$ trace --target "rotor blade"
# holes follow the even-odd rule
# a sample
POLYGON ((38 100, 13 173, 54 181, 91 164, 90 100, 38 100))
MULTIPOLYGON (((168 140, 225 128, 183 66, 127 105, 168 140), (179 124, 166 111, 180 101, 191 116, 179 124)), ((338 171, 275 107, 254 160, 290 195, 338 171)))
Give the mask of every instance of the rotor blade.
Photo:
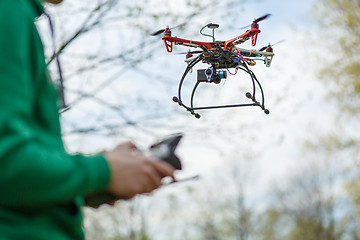
MULTIPOLYGON (((271 14, 267 14, 263 16, 254 20, 253 23, 257 23, 269 17, 270 15, 271 17, 271 14)), ((239 28, 241 29, 239 30, 244 29, 249 27, 252 25, 248 25, 244 27, 239 28)))
POLYGON ((180 28, 186 25, 188 23, 183 23, 178 25, 174 27, 169 28, 172 29, 179 28, 180 26, 180 28))
POLYGON ((246 29, 244 28, 248 28, 252 25, 249 25, 239 28, 239 30, 246 29))
POLYGON ((263 51, 270 45, 263 47, 258 50, 259 51, 263 51))
POLYGON ((285 42, 287 40, 281 40, 271 45, 272 46, 285 42))
POLYGON ((192 54, 196 54, 203 53, 203 51, 191 51, 187 52, 183 52, 175 53, 176 54, 190 54, 188 53, 192 54))
POLYGON ((270 15, 271 17, 271 14, 267 14, 263 16, 254 20, 254 21, 252 22, 257 23, 269 17, 270 15))
POLYGON ((281 40, 273 44, 269 43, 268 45, 263 47, 258 50, 259 51, 263 51, 268 47, 272 47, 285 41, 287 40, 281 40))
MULTIPOLYGON (((151 34, 151 36, 155 36, 160 34, 164 32, 166 29, 163 29, 159 30, 151 34)), ((186 23, 184 23, 177 25, 177 26, 169 28, 169 30, 176 28, 182 27, 186 25, 186 23)))
POLYGON ((159 30, 151 34, 151 36, 155 36, 160 34, 164 32, 165 30, 166 29, 162 29, 160 30, 159 30))

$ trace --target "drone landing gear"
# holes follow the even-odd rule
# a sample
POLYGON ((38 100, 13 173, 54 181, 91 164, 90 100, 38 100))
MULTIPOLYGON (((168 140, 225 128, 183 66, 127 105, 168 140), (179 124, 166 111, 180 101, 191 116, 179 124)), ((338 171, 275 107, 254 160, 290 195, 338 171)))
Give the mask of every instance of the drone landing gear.
POLYGON ((194 109, 187 106, 181 101, 177 98, 179 97, 174 96, 173 99, 174 102, 179 104, 179 105, 183 107, 193 115, 196 116, 194 117, 199 119, 201 117, 199 113, 195 113, 194 109))
POLYGON ((198 107, 190 107, 186 106, 183 102, 178 99, 178 97, 174 96, 172 100, 176 103, 183 107, 193 115, 197 118, 199 119, 202 116, 198 113, 194 111, 199 110, 206 110, 211 109, 226 108, 239 107, 254 106, 258 106, 263 110, 265 114, 269 114, 271 112, 267 109, 266 109, 264 105, 259 102, 254 98, 250 92, 246 92, 246 97, 252 100, 254 102, 250 104, 243 104, 223 105, 218 106, 198 107))
POLYGON ((266 109, 264 105, 257 101, 253 95, 249 92, 247 92, 245 96, 250 99, 254 102, 254 106, 258 106, 263 110, 265 114, 269 114, 271 112, 267 109, 266 109))
MULTIPOLYGON (((247 66, 247 62, 240 58, 234 53, 230 52, 230 55, 225 55, 226 60, 230 59, 232 64, 237 66, 236 68, 244 71, 250 75, 253 89, 252 93, 248 92, 244 95, 252 101, 252 103, 247 103, 227 105, 206 106, 202 107, 194 107, 194 98, 196 90, 200 83, 210 83, 219 84, 222 79, 226 78, 226 70, 216 69, 215 65, 208 61, 206 54, 201 54, 192 61, 188 65, 183 75, 179 84, 178 92, 178 96, 173 97, 173 101, 183 107, 193 115, 197 118, 200 118, 200 114, 195 111, 204 110, 224 108, 242 107, 249 106, 258 106, 263 110, 265 114, 269 114, 271 112, 265 108, 264 99, 264 95, 263 90, 260 83, 257 79, 255 75, 247 66), (197 81, 192 91, 191 96, 190 103, 190 107, 183 102, 181 98, 181 93, 182 85, 187 75, 196 64, 201 61, 206 62, 212 65, 212 67, 207 69, 198 69, 197 81), (260 89, 262 100, 261 102, 257 101, 255 95, 255 91, 257 87, 260 89)), ((220 53, 226 54, 224 51, 220 53)), ((213 54, 211 51, 209 55, 213 54)))

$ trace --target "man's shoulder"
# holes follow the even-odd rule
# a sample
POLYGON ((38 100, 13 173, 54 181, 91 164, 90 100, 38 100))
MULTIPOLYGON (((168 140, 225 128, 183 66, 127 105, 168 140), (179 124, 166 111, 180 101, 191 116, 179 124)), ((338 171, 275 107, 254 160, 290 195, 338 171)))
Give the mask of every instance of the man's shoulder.
POLYGON ((7 17, 7 16, 16 14, 19 17, 30 17, 32 20, 42 14, 43 10, 43 8, 42 3, 38 0, 0 0, 0 16, 7 17))

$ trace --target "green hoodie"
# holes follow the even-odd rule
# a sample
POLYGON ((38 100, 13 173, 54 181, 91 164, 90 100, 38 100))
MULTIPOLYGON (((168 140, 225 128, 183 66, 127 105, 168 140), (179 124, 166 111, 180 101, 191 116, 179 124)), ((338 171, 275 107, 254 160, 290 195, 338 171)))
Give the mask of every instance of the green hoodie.
POLYGON ((83 239, 84 235, 81 227, 82 215, 80 208, 83 204, 83 196, 89 193, 104 190, 109 183, 110 177, 110 169, 104 157, 100 155, 89 157, 78 155, 74 156, 66 153, 62 142, 57 105, 57 94, 55 88, 49 80, 45 62, 43 46, 34 23, 35 18, 43 13, 43 6, 39 0, 0 0, 0 240, 6 239, 47 240, 83 239))

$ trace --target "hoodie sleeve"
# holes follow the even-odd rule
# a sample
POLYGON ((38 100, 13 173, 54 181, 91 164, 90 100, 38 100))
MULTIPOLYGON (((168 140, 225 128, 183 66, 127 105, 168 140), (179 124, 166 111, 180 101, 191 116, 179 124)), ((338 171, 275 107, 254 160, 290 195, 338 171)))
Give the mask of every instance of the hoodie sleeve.
POLYGON ((38 85, 34 83, 39 73, 43 74, 46 70, 39 71, 34 61, 34 51, 39 51, 43 59, 43 50, 34 25, 30 7, 26 10, 26 4, 20 5, 19 3, 28 1, 0 0, 0 133, 0 206, 15 207, 31 207, 68 201, 91 192, 105 190, 110 180, 110 169, 104 157, 99 155, 89 157, 81 155, 70 155, 66 153, 62 144, 56 106, 55 90, 51 93, 45 93, 40 102, 37 93, 45 90, 37 89, 38 85), (53 117, 37 119, 42 115, 49 114, 53 117))

